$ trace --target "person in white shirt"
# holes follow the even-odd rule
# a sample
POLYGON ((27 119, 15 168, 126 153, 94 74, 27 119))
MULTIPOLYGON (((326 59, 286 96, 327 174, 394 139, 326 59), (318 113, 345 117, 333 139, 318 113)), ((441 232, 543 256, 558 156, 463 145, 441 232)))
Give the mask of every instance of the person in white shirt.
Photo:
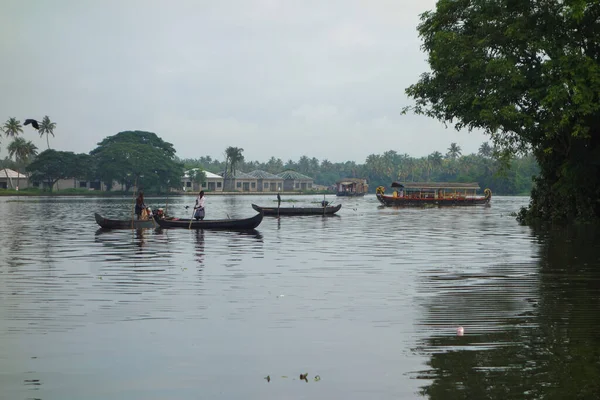
POLYGON ((198 197, 196 198, 196 202, 194 207, 195 211, 194 214, 194 218, 197 220, 203 220, 205 215, 205 202, 204 191, 200 191, 198 197))

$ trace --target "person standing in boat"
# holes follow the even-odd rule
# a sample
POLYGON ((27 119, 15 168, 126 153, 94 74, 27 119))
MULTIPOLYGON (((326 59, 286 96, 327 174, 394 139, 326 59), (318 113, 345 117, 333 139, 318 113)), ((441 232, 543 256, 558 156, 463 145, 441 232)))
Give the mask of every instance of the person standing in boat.
POLYGON ((136 199, 135 208, 135 213, 137 217, 138 220, 141 219, 142 211, 147 208, 146 207, 144 200, 144 196, 142 191, 140 191, 139 194, 136 199))
POLYGON ((198 196, 196 199, 196 203, 194 207, 195 211, 194 214, 194 218, 197 220, 203 220, 205 215, 205 202, 204 191, 200 191, 198 196))
POLYGON ((277 193, 278 208, 279 207, 280 207, 281 202, 281 198, 279 193, 277 193))

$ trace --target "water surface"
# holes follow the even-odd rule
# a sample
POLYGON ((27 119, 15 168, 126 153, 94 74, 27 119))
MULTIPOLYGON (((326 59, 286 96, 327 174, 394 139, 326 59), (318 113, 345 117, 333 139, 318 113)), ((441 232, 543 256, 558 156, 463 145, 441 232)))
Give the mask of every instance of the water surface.
MULTIPOLYGON (((93 213, 126 218, 131 214, 131 198, 0 198, 0 246, 0 399, 188 399, 192 398, 297 399, 387 399, 410 398, 455 399, 592 398, 599 396, 600 356, 600 259, 598 230, 536 230, 518 225, 509 214, 528 202, 528 198, 495 196, 490 207, 411 209, 380 208, 373 195, 358 199, 330 197, 343 205, 337 216, 266 217, 255 231, 245 233, 185 230, 102 231, 94 222, 93 213), (457 336, 456 327, 464 326, 465 336, 457 336), (308 373, 308 383, 298 379, 300 373, 308 373)), ((274 198, 262 196, 207 196, 207 218, 248 217, 255 214, 250 204, 273 205, 274 198)), ((187 218, 193 198, 168 198, 168 213, 187 218)), ((295 196, 297 207, 322 200, 322 196, 295 196)), ((151 198, 146 201, 154 207, 165 206, 165 198, 151 198)))

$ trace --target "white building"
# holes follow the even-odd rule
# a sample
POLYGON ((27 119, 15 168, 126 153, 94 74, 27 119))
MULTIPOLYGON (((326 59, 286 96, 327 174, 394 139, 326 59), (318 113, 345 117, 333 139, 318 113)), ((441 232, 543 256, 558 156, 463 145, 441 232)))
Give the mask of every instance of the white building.
POLYGON ((15 188, 23 189, 29 187, 29 183, 26 175, 24 175, 16 171, 6 168, 8 169, 0 169, 0 189, 4 189, 15 188))
POLYGON ((192 175, 191 172, 199 169, 195 168, 184 172, 185 173, 181 180, 182 184, 182 191, 191 191, 196 192, 200 190, 205 190, 213 192, 223 192, 223 184, 224 178, 221 176, 208 171, 204 171, 206 178, 205 182, 202 185, 202 189, 200 189, 198 183, 192 181, 190 176, 192 175))

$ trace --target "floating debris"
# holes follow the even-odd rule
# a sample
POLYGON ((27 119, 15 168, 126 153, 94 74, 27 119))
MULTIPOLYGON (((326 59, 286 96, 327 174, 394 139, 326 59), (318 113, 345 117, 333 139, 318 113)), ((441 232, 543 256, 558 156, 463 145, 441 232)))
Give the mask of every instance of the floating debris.
POLYGON ((317 382, 321 380, 320 376, 318 375, 317 374, 314 378, 314 381, 317 382))
POLYGON ((300 380, 305 380, 303 381, 308 382, 307 375, 309 374, 307 373, 303 374, 300 374, 300 380))
POLYGON ((270 382, 271 378, 270 379, 270 375, 267 375, 264 379, 268 381, 266 382, 270 382))
POLYGON ((459 326, 456 331, 457 331, 457 335, 459 336, 463 336, 464 334, 464 328, 461 326, 459 326))

